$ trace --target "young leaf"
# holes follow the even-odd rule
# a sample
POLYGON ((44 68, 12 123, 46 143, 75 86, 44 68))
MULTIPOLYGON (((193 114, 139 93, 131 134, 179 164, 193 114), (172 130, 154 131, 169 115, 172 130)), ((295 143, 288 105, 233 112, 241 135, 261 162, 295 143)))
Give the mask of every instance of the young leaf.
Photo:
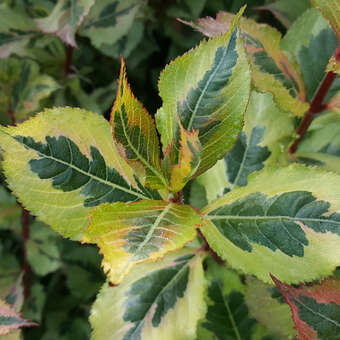
POLYGON ((233 145, 242 127, 243 115, 249 99, 250 73, 242 42, 238 37, 238 31, 236 27, 241 14, 242 9, 227 33, 210 40, 201 42, 199 46, 170 63, 161 74, 159 82, 159 91, 164 104, 157 114, 157 127, 161 134, 164 154, 170 145, 178 146, 180 135, 179 124, 177 120, 178 116, 181 124, 186 130, 199 130, 199 139, 202 146, 202 159, 196 175, 202 173, 215 164, 217 160, 223 158, 225 154, 233 145))
POLYGON ((339 339, 340 329, 340 279, 332 278, 325 279, 318 284, 314 284, 310 286, 303 285, 298 288, 285 284, 273 276, 272 277, 273 281, 285 298, 290 307, 297 332, 300 340, 334 340, 339 339))
MULTIPOLYGON (((212 338, 220 340, 233 339, 241 339, 248 340, 252 339, 252 332, 256 321, 248 315, 248 309, 244 299, 244 286, 241 282, 237 274, 227 268, 215 264, 209 263, 207 274, 207 278, 209 281, 207 293, 207 302, 208 308, 205 318, 201 323, 200 327, 212 333, 212 338)), ((197 339, 206 340, 202 336, 197 339)))
POLYGON ((110 287, 107 283, 103 286, 92 308, 90 319, 93 330, 92 340, 112 339, 119 340, 125 339, 146 340, 156 340, 160 339, 169 340, 177 339, 190 340, 195 339, 197 321, 204 316, 205 311, 204 296, 205 280, 203 275, 202 258, 193 254, 187 250, 182 250, 154 263, 143 264, 134 268, 131 272, 118 287, 110 287))
POLYGON ((127 204, 119 202, 111 205, 102 205, 94 210, 91 215, 91 222, 83 238, 83 242, 97 243, 104 257, 102 265, 110 280, 114 284, 119 284, 136 264, 145 262, 154 261, 162 257, 167 253, 183 247, 188 242, 194 239, 196 235, 196 228, 201 222, 199 215, 189 206, 176 204, 163 201, 141 201, 136 203, 127 204))
POLYGON ((127 36, 137 16, 143 9, 144 5, 142 1, 138 0, 102 0, 99 2, 97 1, 84 21, 84 22, 79 31, 80 35, 88 37, 91 40, 92 44, 104 54, 113 57, 117 57, 117 48, 116 46, 120 39, 127 36))
MULTIPOLYGON (((276 29, 264 24, 258 24, 253 19, 241 18, 239 27, 242 35, 246 43, 246 49, 253 62, 253 67, 255 66, 261 70, 256 72, 252 77, 255 86, 262 92, 271 92, 278 105, 297 116, 301 116, 308 110, 308 106, 304 101, 305 95, 304 86, 299 68, 293 63, 287 57, 280 48, 281 34, 276 29), (291 96, 291 94, 298 91, 298 95, 291 96)), ((197 23, 187 23, 197 29, 207 36, 212 37, 225 32, 235 19, 235 15, 227 12, 219 12, 215 19, 209 17, 198 19, 197 23)))
MULTIPOLYGON (((180 143, 180 149, 178 159, 178 164, 174 165, 171 169, 170 182, 170 188, 172 192, 177 192, 181 190, 184 186, 196 172, 200 164, 201 160, 201 153, 202 149, 201 144, 199 140, 199 131, 194 132, 189 132, 185 130, 180 125, 180 132, 181 136, 180 143)), ((165 159, 167 156, 165 154, 165 159)))
POLYGON ((36 323, 30 322, 22 318, 19 313, 15 311, 14 307, 10 306, 9 304, 2 300, 0 300, 0 336, 9 334, 12 330, 18 329, 22 327, 27 327, 34 326, 38 325, 36 323))
POLYGON ((4 160, 3 165, 9 186, 26 208, 65 237, 78 238, 87 224, 87 217, 92 207, 104 202, 125 201, 131 201, 148 198, 160 199, 157 193, 148 191, 140 185, 131 168, 121 156, 112 141, 110 124, 102 117, 84 110, 68 108, 46 110, 46 111, 16 127, 0 128, 0 144, 4 152, 4 160))
POLYGON ((270 281, 269 272, 288 283, 294 283, 316 279, 330 274, 339 263, 340 249, 335 245, 339 242, 340 234, 340 201, 337 197, 340 178, 337 174, 329 173, 317 168, 311 168, 295 165, 280 169, 276 168, 266 169, 250 177, 248 186, 237 188, 203 209, 202 213, 206 215, 207 223, 200 228, 210 246, 214 250, 233 267, 254 275, 266 282, 270 281))
POLYGON ((112 132, 114 139, 124 150, 125 158, 133 167, 133 163, 137 161, 146 171, 146 185, 158 188, 166 187, 167 184, 161 171, 159 153, 159 142, 153 119, 139 101, 133 95, 126 78, 126 70, 124 61, 121 58, 121 67, 119 85, 116 100, 112 109, 110 122, 112 127, 112 132))
POLYGON ((31 114, 41 109, 40 102, 43 99, 47 97, 59 87, 59 86, 54 79, 45 74, 40 74, 38 64, 28 59, 18 59, 11 58, 4 60, 0 60, 0 120, 2 124, 13 124, 13 118, 16 122, 20 122, 26 119, 31 114), (9 115, 13 115, 12 122, 9 118, 9 115))
POLYGON ((253 277, 246 277, 245 301, 249 310, 249 314, 268 329, 272 333, 287 338, 295 336, 296 332, 293 328, 294 324, 291 318, 289 307, 284 301, 281 294, 277 293, 275 288, 273 286, 266 284, 259 280, 253 277))
POLYGON ((94 0, 77 0, 73 1, 63 0, 58 0, 58 1, 50 15, 48 17, 40 19, 36 19, 35 21, 40 30, 46 33, 55 33, 61 40, 70 45, 74 47, 78 47, 75 40, 75 34, 77 29, 87 15, 90 9, 95 2, 94 0))

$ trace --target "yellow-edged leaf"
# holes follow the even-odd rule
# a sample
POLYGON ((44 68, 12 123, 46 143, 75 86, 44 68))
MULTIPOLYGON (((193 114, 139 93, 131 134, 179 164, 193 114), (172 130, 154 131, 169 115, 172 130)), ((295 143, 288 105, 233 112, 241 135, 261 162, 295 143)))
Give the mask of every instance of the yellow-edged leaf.
POLYGON ((113 284, 119 284, 135 265, 144 262, 154 261, 162 257, 167 253, 183 247, 188 242, 194 239, 196 235, 196 228, 201 222, 200 217, 190 206, 177 204, 163 201, 150 201, 152 200, 126 204, 118 202, 110 205, 109 204, 101 205, 92 212, 90 224, 83 238, 83 242, 96 243, 99 247, 104 257, 102 264, 104 270, 113 284))
MULTIPOLYGON (((141 186, 132 169, 120 155, 113 142, 110 125, 103 117, 85 110, 70 108, 55 108, 43 112, 31 119, 15 127, 0 127, 0 146, 4 153, 3 166, 8 184, 21 203, 36 216, 64 236, 78 238, 88 223, 88 214, 93 207, 103 202, 130 201, 154 197, 152 193, 141 186)), ((157 200, 161 197, 154 193, 157 200)))
POLYGON ((135 162, 142 165, 146 172, 146 184, 154 188, 159 188, 166 187, 167 184, 162 173, 161 174, 159 151, 159 142, 155 126, 153 119, 142 105, 134 96, 127 81, 125 64, 123 59, 121 59, 121 69, 117 97, 112 109, 110 122, 112 127, 112 133, 115 140, 124 150, 124 156, 132 167, 135 162))

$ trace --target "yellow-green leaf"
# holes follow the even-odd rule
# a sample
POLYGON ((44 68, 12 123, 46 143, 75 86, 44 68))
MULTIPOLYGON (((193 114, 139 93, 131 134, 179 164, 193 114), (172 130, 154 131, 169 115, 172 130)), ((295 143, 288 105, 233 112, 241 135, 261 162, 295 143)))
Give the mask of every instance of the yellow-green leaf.
POLYGON ((160 196, 147 190, 140 185, 131 168, 121 156, 113 143, 110 124, 102 117, 88 111, 70 108, 55 108, 44 112, 29 120, 15 127, 1 128, 0 133, 0 145, 4 152, 3 168, 10 188, 25 207, 42 220, 64 236, 75 238, 79 236, 88 223, 88 215, 92 207, 104 202, 125 201, 131 201, 153 197, 159 200, 160 196))
POLYGON ((199 140, 199 131, 191 132, 184 130, 182 126, 180 126, 181 133, 180 148, 179 155, 178 164, 174 165, 171 172, 171 184, 170 188, 172 192, 176 192, 180 191, 189 180, 196 172, 200 164, 201 160, 201 144, 199 140))
POLYGON ((40 19, 36 19, 35 21, 40 30, 41 30, 45 33, 53 33, 57 35, 61 40, 70 45, 74 47, 78 47, 75 40, 75 34, 77 29, 80 25, 88 13, 90 9, 95 2, 95 0, 76 0, 72 1, 64 0, 58 0, 58 1, 53 10, 48 17, 40 19))
POLYGON ((340 41, 340 8, 338 0, 311 0, 311 3, 314 8, 317 8, 330 23, 338 38, 340 41))
POLYGON ((176 204, 163 201, 142 201, 135 203, 119 203, 101 205, 92 212, 90 224, 83 238, 83 242, 96 243, 104 256, 102 265, 110 280, 114 284, 119 284, 135 265, 144 262, 154 261, 162 257, 167 253, 183 247, 188 242, 194 239, 196 235, 196 227, 201 223, 200 216, 189 206, 176 204))
POLYGON ((112 109, 111 118, 112 133, 115 140, 124 150, 124 155, 131 166, 136 162, 144 168, 146 172, 146 185, 159 188, 168 186, 160 169, 159 144, 158 137, 153 119, 142 105, 134 96, 127 81, 125 64, 122 58, 121 65, 120 78, 116 100, 112 109))
POLYGON ((195 340, 197 322, 205 315, 204 290, 206 285, 203 272, 201 256, 196 256, 186 249, 174 253, 154 263, 142 264, 134 268, 118 287, 110 287, 107 283, 103 286, 92 308, 90 320, 93 329, 92 340, 121 340, 125 339, 148 340, 178 340, 195 340))
POLYGON ((328 64, 326 68, 326 72, 332 72, 340 75, 340 58, 337 60, 333 55, 330 59, 328 64))
POLYGON ((171 62, 161 74, 159 82, 159 91, 163 101, 163 105, 157 114, 157 126, 162 138, 163 152, 166 152, 169 146, 173 145, 178 148, 180 136, 180 131, 178 117, 185 130, 199 130, 199 139, 202 146, 202 160, 196 175, 200 174, 215 164, 217 160, 223 158, 225 154, 233 145, 242 127, 243 117, 249 98, 250 75, 248 63, 243 46, 243 42, 239 39, 237 26, 242 10, 241 10, 228 32, 207 41, 203 41, 198 47, 171 62))
POLYGON ((287 283, 295 283, 303 281, 308 281, 329 275, 340 263, 340 249, 337 245, 340 240, 340 201, 339 196, 340 174, 330 173, 318 168, 311 168, 298 165, 293 165, 285 168, 268 168, 250 176, 248 186, 236 188, 221 198, 207 206, 202 212, 207 219, 206 223, 201 229, 209 244, 215 251, 233 267, 247 273, 253 274, 263 281, 270 282, 269 272, 287 283))

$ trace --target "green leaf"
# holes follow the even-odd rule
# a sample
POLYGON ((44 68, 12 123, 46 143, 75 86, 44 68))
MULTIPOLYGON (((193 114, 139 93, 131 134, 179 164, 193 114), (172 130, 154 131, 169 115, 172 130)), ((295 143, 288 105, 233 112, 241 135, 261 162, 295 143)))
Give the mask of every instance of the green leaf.
POLYGON ((8 58, 11 54, 15 54, 20 55, 25 54, 26 46, 29 42, 31 38, 35 37, 38 33, 33 20, 25 13, 25 10, 19 12, 12 9, 8 7, 5 3, 0 3, 0 15, 1 19, 0 26, 0 58, 8 58))
POLYGON ((60 86, 54 81, 54 79, 45 74, 40 73, 38 64, 28 59, 17 59, 11 58, 4 60, 0 60, 0 120, 2 124, 12 124, 11 120, 9 116, 12 115, 17 123, 24 120, 31 114, 42 108, 40 104, 41 100, 47 97, 60 86))
POLYGON ((269 272, 288 283, 293 283, 311 280, 330 275, 338 264, 339 248, 334 245, 339 242, 340 232, 340 201, 337 197, 340 178, 337 174, 329 173, 317 168, 311 168, 296 165, 283 168, 268 168, 250 177, 248 186, 237 188, 201 210, 208 220, 200 229, 210 245, 222 259, 226 259, 232 267, 254 275, 266 282, 270 282, 269 272))
POLYGON ((132 27, 133 23, 137 16, 143 9, 145 5, 144 1, 136 0, 101 0, 92 8, 89 14, 85 19, 80 31, 80 35, 88 37, 96 48, 106 55, 116 57, 117 54, 115 46, 121 38, 126 37, 132 27))
POLYGON ((293 328, 294 325, 291 316, 289 306, 283 301, 281 301, 282 295, 275 292, 276 288, 274 288, 270 285, 266 284, 259 280, 253 277, 247 277, 246 282, 245 299, 250 315, 267 328, 267 330, 274 334, 288 338, 295 336, 296 332, 293 328))
POLYGON ((195 339, 197 321, 202 318, 205 312, 204 295, 205 282, 203 274, 202 258, 193 254, 187 250, 182 250, 154 263, 143 264, 134 268, 131 272, 118 287, 110 287, 107 283, 103 286, 92 309, 90 319, 93 330, 92 340, 113 339, 157 340, 161 338, 165 340, 181 339, 186 340, 195 339))
MULTIPOLYGON (((207 293, 207 302, 208 308, 205 318, 201 323, 201 327, 212 332, 212 339, 226 340, 230 339, 245 340, 251 340, 253 328, 256 321, 248 316, 248 309, 244 301, 244 286, 236 273, 226 267, 221 266, 210 262, 208 266, 208 270, 206 276, 209 281, 207 293)), ((204 337, 197 338, 204 340, 204 337)))
POLYGON ((15 127, 1 128, 0 133, 0 144, 4 152, 4 160, 3 165, 8 182, 11 189, 27 209, 65 237, 78 238, 88 222, 88 215, 92 207, 104 202, 127 201, 149 198, 160 198, 157 193, 148 191, 140 185, 131 168, 121 156, 113 144, 110 124, 102 117, 84 110, 68 108, 58 108, 44 111, 34 118, 15 127))
POLYGON ((307 100, 311 100, 315 94, 319 86, 325 75, 325 71, 328 64, 329 60, 336 50, 339 41, 333 31, 329 28, 321 31, 318 35, 311 37, 309 47, 302 46, 297 56, 298 61, 301 67, 305 82, 307 95, 307 100))
POLYGON ((111 122, 113 138, 124 151, 124 156, 131 166, 136 162, 142 167, 145 172, 142 177, 146 177, 146 185, 155 188, 163 188, 167 186, 165 179, 161 171, 159 151, 159 143, 157 134, 153 119, 142 105, 134 96, 127 81, 125 64, 122 58, 121 65, 120 77, 117 96, 111 114, 111 122))
POLYGON ((2 186, 0 188, 0 229, 7 229, 16 230, 20 229, 21 224, 20 222, 20 218, 22 210, 21 207, 17 203, 14 197, 2 186))
POLYGON ((201 223, 200 216, 189 206, 176 204, 163 201, 141 201, 136 203, 127 204, 119 202, 111 205, 102 205, 94 210, 91 215, 91 222, 84 235, 83 242, 97 243, 104 257, 102 264, 104 271, 108 274, 110 281, 114 284, 119 284, 135 265, 144 262, 154 261, 162 257, 167 253, 183 247, 187 243, 195 238, 196 234, 196 227, 201 223))
POLYGON ((323 15, 330 23, 339 40, 340 40, 340 10, 339 5, 337 0, 311 0, 311 3, 313 7, 319 10, 320 10, 323 15))
POLYGON ((0 300, 0 335, 6 335, 10 333, 11 331, 19 328, 26 327, 36 326, 38 324, 30 322, 22 318, 19 313, 15 311, 16 310, 4 301, 0 300))
POLYGON ((280 290, 290 307, 294 323, 299 335, 299 339, 305 340, 334 340, 339 339, 340 329, 340 280, 335 278, 324 279, 321 283, 308 286, 301 286, 298 288, 284 284, 273 276, 273 281, 280 290))
POLYGON ((294 0, 279 0, 274 2, 267 5, 258 7, 259 9, 263 9, 271 11, 276 18, 286 27, 289 27, 297 19, 309 8, 310 8, 310 4, 309 0, 301 0, 297 2, 294 0))
POLYGON ((56 270, 61 267, 61 262, 59 250, 57 242, 60 240, 60 237, 47 226, 38 222, 36 222, 30 225, 30 239, 26 242, 27 256, 30 265, 35 273, 42 276, 46 275, 56 270))
POLYGON ((157 127, 161 134, 164 154, 169 146, 173 144, 177 147, 180 135, 178 116, 181 124, 186 130, 199 130, 199 139, 202 146, 202 160, 196 175, 205 171, 215 164, 217 160, 223 158, 225 154, 233 145, 242 126, 243 116, 249 97, 249 84, 250 80, 249 67, 244 51, 243 44, 238 37, 236 25, 242 12, 241 11, 227 33, 210 40, 201 42, 199 46, 173 61, 167 66, 160 76, 159 85, 159 91, 164 104, 157 114, 157 127))
POLYGON ((57 35, 61 40, 70 45, 74 47, 78 47, 75 40, 75 34, 78 28, 84 19, 95 2, 94 0, 76 0, 72 1, 64 0, 58 0, 58 1, 53 10, 48 17, 40 19, 36 19, 35 21, 40 30, 44 32, 49 34, 53 33, 57 35))
POLYGON ((30 290, 30 294, 29 298, 25 300, 25 303, 23 307, 23 311, 22 312, 25 317, 31 320, 33 320, 37 322, 41 322, 43 317, 44 308, 46 300, 46 293, 43 285, 37 282, 36 282, 31 285, 30 290))

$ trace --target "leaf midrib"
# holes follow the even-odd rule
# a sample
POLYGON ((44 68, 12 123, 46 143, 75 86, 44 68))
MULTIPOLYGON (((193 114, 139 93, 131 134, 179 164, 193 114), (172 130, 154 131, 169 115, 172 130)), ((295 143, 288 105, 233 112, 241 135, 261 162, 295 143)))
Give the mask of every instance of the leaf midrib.
POLYGON ((153 167, 151 165, 139 152, 134 146, 130 139, 130 137, 126 130, 126 126, 124 120, 122 116, 122 112, 123 111, 119 110, 119 116, 121 120, 123 128, 124 135, 129 145, 134 152, 144 165, 158 177, 161 181, 165 187, 167 187, 167 183, 165 181, 163 176, 153 167))
MULTIPOLYGON (((183 270, 184 269, 189 265, 189 261, 187 261, 187 262, 172 278, 161 290, 157 296, 153 301, 154 302, 150 303, 150 306, 145 313, 143 319, 139 320, 138 323, 139 323, 137 327, 134 331, 134 333, 138 330, 143 323, 144 319, 146 318, 152 307, 156 302, 160 296, 161 296, 165 289, 166 289, 170 286, 183 270)), ((176 304, 172 307, 174 308, 176 304)))
POLYGON ((5 132, 4 132, 12 138, 17 142, 27 148, 37 153, 41 158, 45 158, 50 159, 54 161, 69 167, 79 172, 80 173, 106 185, 110 186, 119 190, 124 191, 141 199, 149 199, 149 197, 145 196, 142 194, 128 189, 116 184, 103 179, 83 170, 75 166, 57 158, 50 156, 46 155, 35 149, 17 140, 11 135, 5 132))

